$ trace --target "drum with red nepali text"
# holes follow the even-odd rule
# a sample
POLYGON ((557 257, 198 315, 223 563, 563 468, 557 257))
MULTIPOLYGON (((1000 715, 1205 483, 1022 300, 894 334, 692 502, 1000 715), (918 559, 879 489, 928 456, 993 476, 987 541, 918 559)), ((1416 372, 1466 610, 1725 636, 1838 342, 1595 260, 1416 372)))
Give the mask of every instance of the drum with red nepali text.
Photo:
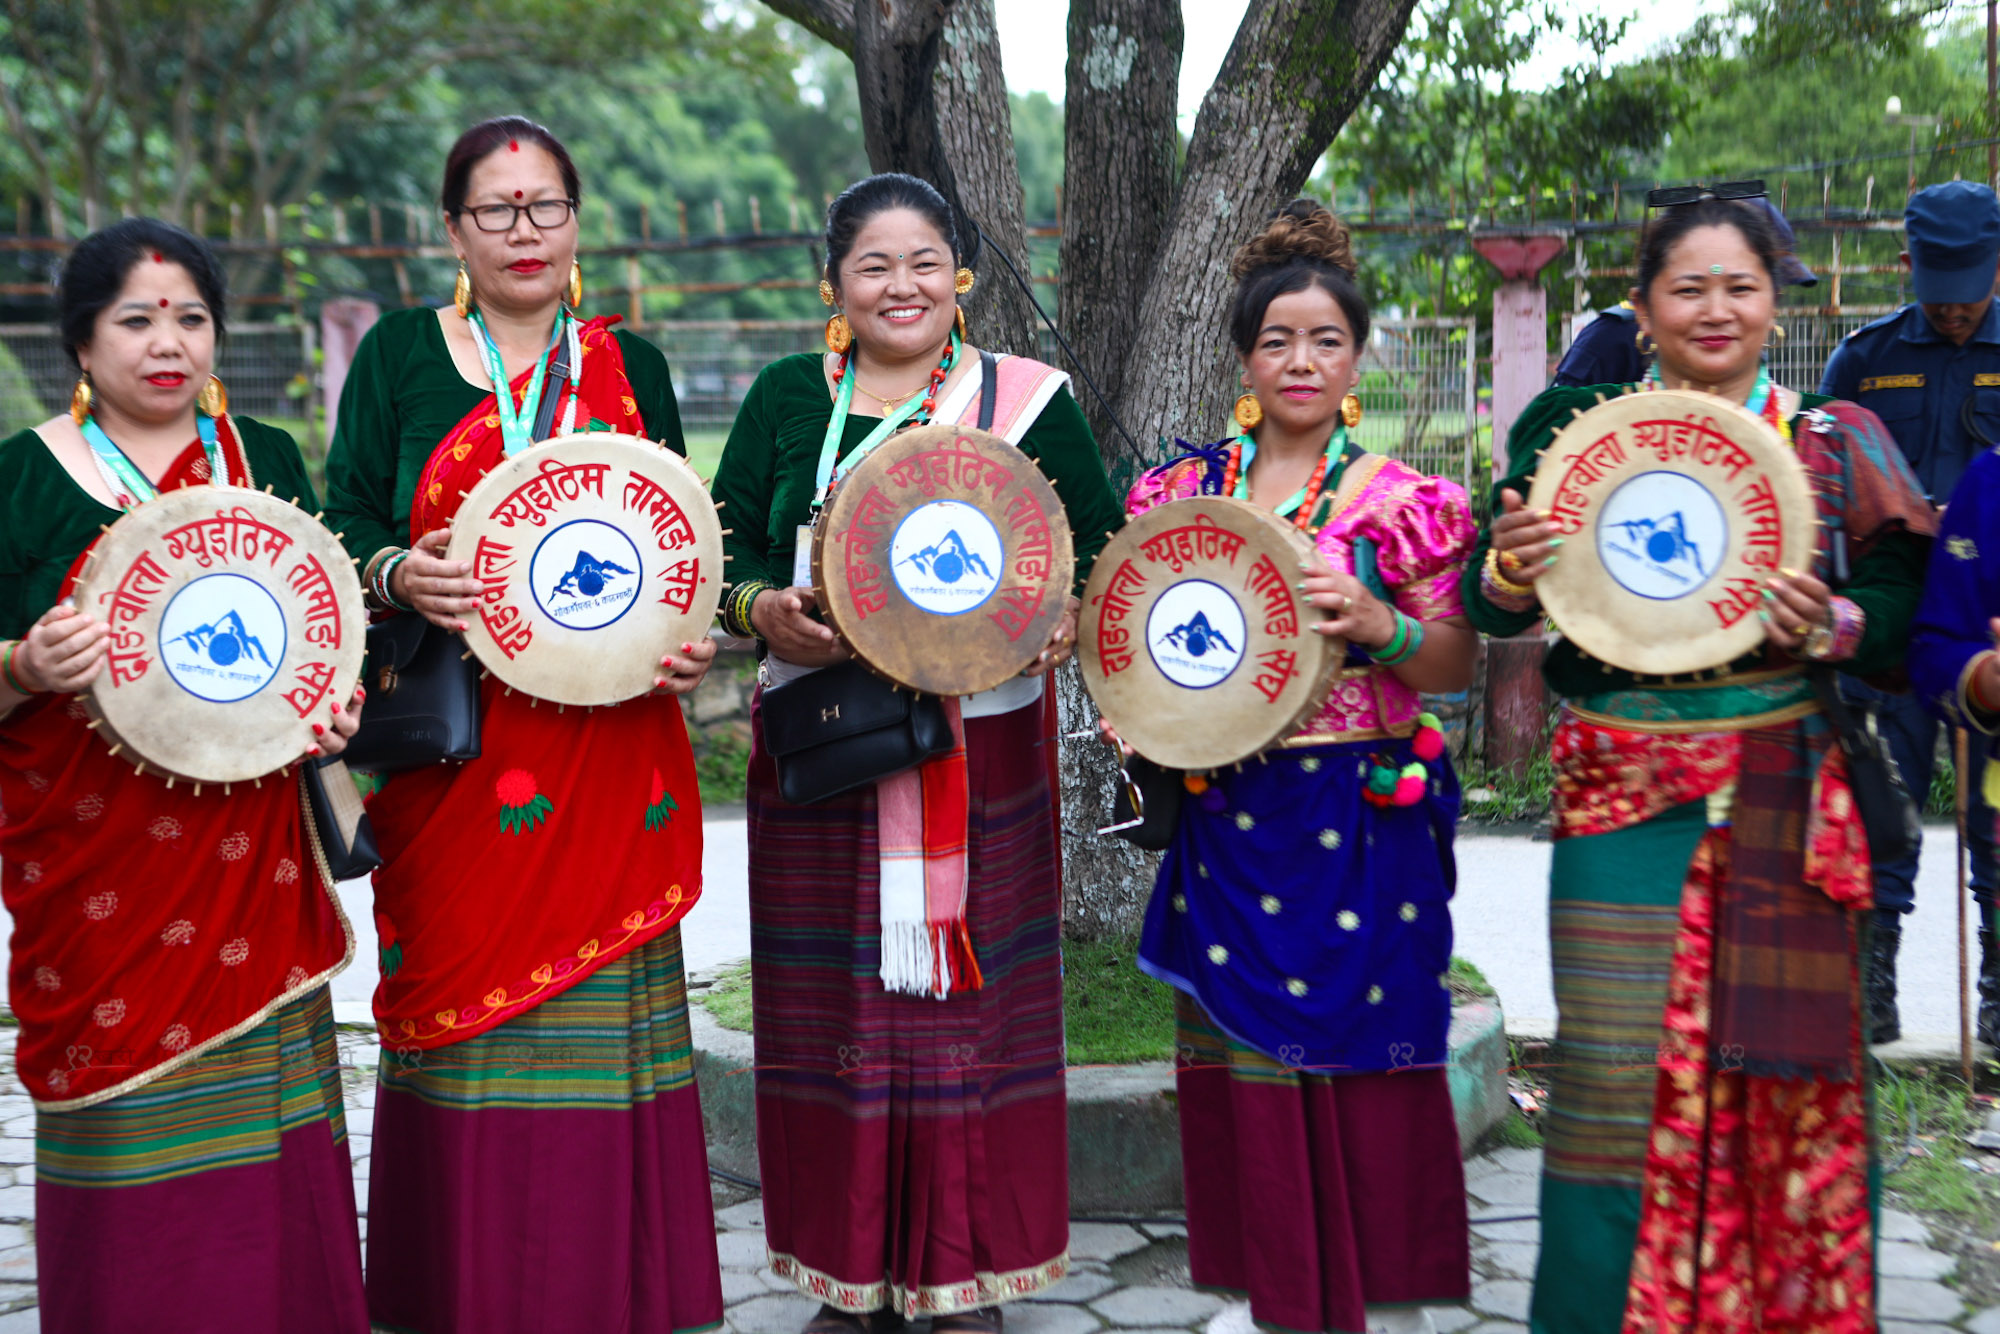
POLYGON ((968 427, 940 424, 903 431, 873 450, 842 479, 814 526, 811 569, 816 598, 826 621, 862 664, 899 686, 934 695, 964 696, 996 688, 1036 661, 1062 618, 1075 573, 1072 537, 1061 501, 1032 459, 997 435, 968 427))
POLYGON ((724 588, 722 530, 712 499, 690 466, 655 442, 623 434, 590 432, 557 437, 505 459, 467 493, 452 523, 446 558, 469 562, 483 589, 464 638, 483 666, 508 687, 561 705, 606 706, 646 694, 662 673, 661 660, 706 636, 724 588))
POLYGON ((1299 591, 1303 565, 1314 557, 1311 543, 1294 525, 1247 501, 1217 496, 1198 496, 1167 502, 1136 516, 1106 543, 1085 589, 1077 655, 1086 690, 1123 740, 1146 758, 1169 768, 1202 770, 1242 761, 1284 740, 1321 709, 1344 657, 1344 644, 1310 628, 1325 617, 1299 591))
POLYGON ((1600 661, 1640 674, 1690 673, 1720 667, 1758 646, 1765 637, 1757 612, 1766 582, 1783 570, 1806 571, 1815 549, 1815 510, 1809 476, 1793 448, 1756 414, 1726 399, 1696 391, 1662 390, 1621 395, 1575 416, 1543 452, 1526 504, 1542 512, 1566 539, 1560 561, 1534 584, 1542 605, 1561 633, 1600 661))
POLYGON ((348 702, 361 672, 365 625, 360 580, 335 534, 289 500, 234 485, 201 485, 173 490, 126 512, 95 544, 73 591, 76 607, 105 621, 110 632, 108 659, 84 698, 99 736, 123 758, 174 779, 223 784, 255 780, 297 762, 316 741, 312 725, 328 726, 334 706, 348 702))

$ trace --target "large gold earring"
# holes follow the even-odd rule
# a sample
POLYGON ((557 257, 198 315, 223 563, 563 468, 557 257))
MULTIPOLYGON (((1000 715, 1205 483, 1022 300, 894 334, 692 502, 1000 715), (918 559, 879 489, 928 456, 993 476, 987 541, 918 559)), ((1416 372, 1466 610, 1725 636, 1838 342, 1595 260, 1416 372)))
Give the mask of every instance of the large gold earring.
POLYGON ((819 283, 818 290, 820 298, 825 306, 831 307, 835 305, 837 295, 833 287, 828 279, 822 278, 819 283))
POLYGON ((1340 408, 1342 421, 1349 430, 1357 428, 1363 417, 1363 406, 1357 394, 1350 392, 1343 398, 1340 408))
POLYGON ((1264 415, 1261 405, 1255 395, 1246 393, 1236 400, 1233 410, 1234 419, 1243 431, 1250 431, 1260 424, 1264 415))
POLYGON ((579 309, 583 296, 583 281, 579 261, 573 258, 567 293, 569 304, 572 309, 579 309))
POLYGON ((70 415, 79 428, 90 414, 93 395, 87 372, 79 376, 73 391, 70 407, 70 415))
POLYGON ((829 350, 837 354, 846 354, 853 342, 851 328, 844 314, 836 313, 827 320, 825 327, 825 342, 829 350))
POLYGON ((976 282, 976 274, 968 268, 962 267, 956 271, 954 281, 955 292, 962 296, 973 290, 976 282))
POLYGON ((1783 325, 1774 322, 1764 345, 1767 349, 1782 347, 1786 338, 1786 331, 1783 325))
POLYGON ((963 307, 957 307, 955 317, 955 329, 962 344, 967 338, 967 330, 965 314, 963 307))
POLYGON ((461 318, 469 317, 472 306, 472 295, 468 272, 465 263, 461 260, 454 287, 454 307, 461 318))
POLYGON ((1635 345, 1642 357, 1651 357, 1655 355, 1657 350, 1657 345, 1645 329, 1636 329, 1634 337, 1635 345))
POLYGON ((202 412, 212 418, 220 418, 226 413, 228 400, 225 388, 217 376, 212 375, 198 394, 197 405, 202 412))

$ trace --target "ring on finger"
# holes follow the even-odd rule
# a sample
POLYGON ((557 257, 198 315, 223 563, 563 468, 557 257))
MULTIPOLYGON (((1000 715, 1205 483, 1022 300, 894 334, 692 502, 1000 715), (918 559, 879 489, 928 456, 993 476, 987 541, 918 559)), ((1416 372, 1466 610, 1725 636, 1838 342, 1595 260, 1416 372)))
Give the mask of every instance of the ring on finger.
POLYGON ((1512 549, 1501 551, 1498 556, 1498 561, 1504 571, 1510 574, 1518 572, 1524 568, 1525 563, 1512 549))
POLYGON ((1352 609, 1354 602, 1352 595, 1343 595, 1342 614, 1344 614, 1352 609))

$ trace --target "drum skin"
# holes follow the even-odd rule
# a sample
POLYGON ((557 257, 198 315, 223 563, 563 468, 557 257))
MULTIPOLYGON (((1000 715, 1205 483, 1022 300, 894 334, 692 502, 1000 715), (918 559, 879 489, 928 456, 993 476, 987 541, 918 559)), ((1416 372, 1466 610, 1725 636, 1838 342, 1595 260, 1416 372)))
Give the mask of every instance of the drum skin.
POLYGON ((1544 450, 1526 504, 1547 516, 1565 539, 1560 561, 1534 584, 1542 605, 1560 631, 1592 657, 1635 673, 1669 675, 1719 668, 1763 643, 1763 626, 1757 615, 1766 581, 1784 569, 1806 570, 1815 549, 1815 511, 1809 477, 1793 449, 1759 417, 1731 401, 1695 391, 1663 390, 1619 396, 1577 415, 1544 450))
POLYGON ((107 661, 85 697, 96 731, 123 758, 172 778, 222 784, 255 780, 300 760, 315 740, 311 724, 330 722, 332 707, 349 701, 361 673, 365 627, 360 581, 336 535, 288 500, 236 486, 210 485, 176 489, 127 511, 95 544, 73 592, 77 608, 103 619, 111 632, 107 661))
POLYGON ((863 665, 899 686, 934 695, 968 695, 995 688, 1034 663, 1061 621, 1075 573, 1072 537, 1060 499, 1033 461, 996 434, 942 423, 906 431, 881 444, 841 480, 815 526, 812 553, 813 587, 825 620, 863 665))
POLYGON ((594 432, 555 437, 504 460, 467 493, 453 521, 446 559, 469 562, 483 588, 464 639, 485 668, 508 687, 563 705, 602 706, 634 698, 653 690, 665 656, 706 635, 724 588, 722 530, 712 501, 691 466, 653 441, 623 434, 594 432))
POLYGON ((1295 526, 1248 502, 1219 496, 1198 496, 1163 503, 1133 518, 1101 551, 1084 594, 1078 650, 1083 682, 1100 712, 1139 755, 1173 769, 1202 770, 1242 761, 1284 740, 1322 707, 1344 657, 1344 644, 1310 628, 1325 617, 1297 590, 1313 545, 1295 526))

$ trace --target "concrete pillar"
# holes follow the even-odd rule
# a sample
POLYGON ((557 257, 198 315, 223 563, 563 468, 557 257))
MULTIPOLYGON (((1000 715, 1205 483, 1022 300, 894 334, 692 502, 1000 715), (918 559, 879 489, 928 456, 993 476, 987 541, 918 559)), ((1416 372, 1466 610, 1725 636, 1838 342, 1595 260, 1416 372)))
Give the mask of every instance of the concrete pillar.
MULTIPOLYGON (((1543 235, 1484 235, 1473 239, 1474 248, 1498 269, 1505 281, 1495 295, 1492 343, 1492 467, 1495 480, 1508 473, 1507 436, 1525 408, 1547 386, 1548 356, 1546 297, 1537 275, 1567 244, 1561 236, 1543 235)), ((1538 626, 1513 639, 1490 641, 1486 647, 1486 760, 1491 767, 1521 775, 1540 748, 1549 703, 1539 668, 1544 649, 1538 626)))
POLYGON ((323 397, 326 438, 330 443, 335 429, 339 401, 346 376, 361 338, 380 317, 380 308, 375 302, 362 299, 345 298, 328 301, 322 307, 320 321, 322 360, 320 383, 323 397))

